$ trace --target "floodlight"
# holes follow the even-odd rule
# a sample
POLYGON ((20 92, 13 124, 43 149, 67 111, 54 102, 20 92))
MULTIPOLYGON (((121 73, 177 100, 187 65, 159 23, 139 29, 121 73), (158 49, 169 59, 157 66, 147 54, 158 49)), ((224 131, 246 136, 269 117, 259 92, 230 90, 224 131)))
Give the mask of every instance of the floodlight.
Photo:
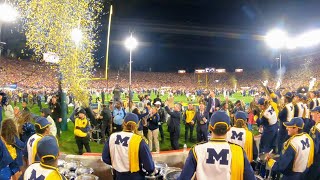
POLYGON ((266 37, 265 35, 265 40, 269 47, 270 46, 271 48, 278 49, 282 48, 287 44, 288 38, 287 34, 286 32, 279 29, 274 29, 267 33, 266 37))
POLYGON ((131 51, 135 49, 137 45, 138 44, 136 39, 131 35, 130 37, 125 40, 125 47, 129 50, 131 51))

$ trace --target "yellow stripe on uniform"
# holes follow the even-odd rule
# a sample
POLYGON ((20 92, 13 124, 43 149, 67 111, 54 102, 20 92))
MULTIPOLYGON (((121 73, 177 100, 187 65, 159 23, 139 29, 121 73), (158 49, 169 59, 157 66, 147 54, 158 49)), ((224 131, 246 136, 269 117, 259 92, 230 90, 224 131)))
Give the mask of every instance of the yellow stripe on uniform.
POLYGON ((305 135, 308 137, 310 144, 310 150, 309 154, 307 167, 309 168, 313 163, 314 159, 314 143, 312 138, 307 134, 305 135))
POLYGON ((244 166, 244 162, 243 149, 239 146, 234 144, 230 144, 231 153, 232 153, 231 171, 231 180, 243 180, 244 166))
POLYGON ((37 153, 37 145, 40 140, 41 140, 43 136, 39 134, 38 135, 42 136, 40 138, 36 139, 34 143, 33 142, 32 151, 32 160, 31 164, 35 162, 37 153))
POLYGON ((244 148, 245 151, 248 159, 250 163, 251 162, 253 161, 253 136, 251 131, 247 130, 246 131, 246 136, 244 148))
POLYGON ((137 172, 140 170, 139 163, 139 149, 140 143, 142 139, 142 137, 138 135, 134 134, 133 134, 129 143, 129 161, 130 173, 137 172))

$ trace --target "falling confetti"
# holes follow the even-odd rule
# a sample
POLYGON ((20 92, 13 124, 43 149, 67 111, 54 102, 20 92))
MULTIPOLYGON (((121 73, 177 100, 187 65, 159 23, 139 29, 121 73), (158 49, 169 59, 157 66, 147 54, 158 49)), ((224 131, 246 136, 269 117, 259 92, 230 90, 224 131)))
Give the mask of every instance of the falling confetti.
POLYGON ((37 57, 42 57, 43 53, 52 52, 56 54, 59 58, 59 70, 62 76, 62 87, 73 93, 76 99, 86 105, 88 105, 89 94, 88 87, 88 80, 91 78, 94 65, 94 58, 92 53, 96 48, 98 44, 95 40, 97 39, 98 28, 100 24, 97 20, 100 18, 103 7, 103 0, 29 0, 18 0, 17 3, 24 26, 24 30, 27 41, 27 46, 32 49, 37 57), (74 35, 70 34, 76 30, 76 34, 74 35))

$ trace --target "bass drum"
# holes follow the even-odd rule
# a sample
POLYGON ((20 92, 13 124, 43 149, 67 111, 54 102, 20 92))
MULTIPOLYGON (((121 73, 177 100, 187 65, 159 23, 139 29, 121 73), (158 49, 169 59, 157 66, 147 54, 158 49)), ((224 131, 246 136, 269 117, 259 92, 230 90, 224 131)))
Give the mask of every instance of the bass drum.
POLYGON ((77 180, 99 180, 99 177, 91 174, 84 174, 79 176, 78 176, 74 179, 77 180))
POLYGON ((173 167, 168 167, 166 170, 166 172, 164 176, 164 179, 167 180, 174 180, 178 179, 178 178, 180 175, 182 171, 182 169, 173 167))

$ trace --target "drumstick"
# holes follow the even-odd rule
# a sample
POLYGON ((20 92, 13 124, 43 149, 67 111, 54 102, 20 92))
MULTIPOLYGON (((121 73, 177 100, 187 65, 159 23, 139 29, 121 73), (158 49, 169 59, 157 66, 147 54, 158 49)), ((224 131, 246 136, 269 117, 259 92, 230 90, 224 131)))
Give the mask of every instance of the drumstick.
POLYGON ((273 149, 267 154, 269 155, 265 157, 265 160, 267 160, 267 157, 270 156, 273 151, 273 149))

